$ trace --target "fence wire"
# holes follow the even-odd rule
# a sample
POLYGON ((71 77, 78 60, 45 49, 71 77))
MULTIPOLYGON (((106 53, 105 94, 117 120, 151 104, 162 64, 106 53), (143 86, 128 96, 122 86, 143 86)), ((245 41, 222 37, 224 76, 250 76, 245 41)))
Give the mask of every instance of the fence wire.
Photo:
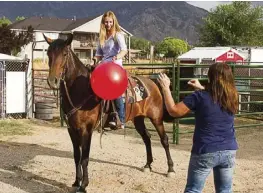
POLYGON ((263 67, 259 68, 250 68, 249 66, 246 68, 240 68, 237 66, 233 69, 236 80, 236 86, 238 90, 240 98, 239 97, 240 108, 240 112, 262 112, 263 110, 263 103, 261 103, 263 100, 263 94, 262 90, 263 86, 263 80, 261 79, 263 76, 263 67))

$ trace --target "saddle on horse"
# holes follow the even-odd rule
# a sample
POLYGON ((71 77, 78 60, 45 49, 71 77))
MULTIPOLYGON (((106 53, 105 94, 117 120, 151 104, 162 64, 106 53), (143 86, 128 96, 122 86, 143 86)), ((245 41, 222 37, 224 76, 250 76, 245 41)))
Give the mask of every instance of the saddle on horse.
MULTIPOLYGON (((129 121, 129 117, 132 110, 132 104, 140 101, 143 100, 149 96, 150 96, 150 92, 146 86, 140 78, 136 76, 130 76, 129 74, 128 79, 128 86, 126 90, 126 92, 124 92, 122 96, 125 104, 125 112, 126 110, 125 116, 126 114, 125 119, 129 121), (128 104, 131 104, 131 109, 127 113, 126 108, 128 104)), ((103 101, 102 102, 102 112, 101 112, 103 116, 102 121, 103 128, 106 127, 110 126, 112 130, 113 129, 116 129, 121 127, 121 122, 120 120, 113 100, 111 101, 105 100, 103 101), (109 121, 110 123, 112 121, 116 122, 115 123, 116 127, 113 127, 109 125, 109 121)))

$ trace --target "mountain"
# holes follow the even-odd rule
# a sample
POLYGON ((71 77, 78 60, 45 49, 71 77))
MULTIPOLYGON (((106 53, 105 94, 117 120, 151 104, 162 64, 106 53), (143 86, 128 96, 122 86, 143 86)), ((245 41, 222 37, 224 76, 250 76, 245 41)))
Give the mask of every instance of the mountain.
POLYGON ((125 1, 116 1, 112 2, 108 1, 102 2, 88 1, 58 1, 54 2, 50 1, 42 1, 36 2, 32 1, 28 2, 8 1, 0 1, 0 17, 4 16, 14 21, 17 16, 22 16, 26 17, 35 16, 52 16, 63 18, 72 18, 75 16, 79 18, 102 15, 105 11, 110 10, 114 11, 119 21, 120 25, 137 37, 141 37, 153 41, 159 41, 168 36, 176 37, 187 40, 191 44, 196 43, 198 39, 198 26, 202 25, 202 18, 209 14, 206 10, 196 7, 182 1, 171 2, 171 1, 162 2, 154 1, 153 2, 147 1, 131 1, 133 2, 125 1))

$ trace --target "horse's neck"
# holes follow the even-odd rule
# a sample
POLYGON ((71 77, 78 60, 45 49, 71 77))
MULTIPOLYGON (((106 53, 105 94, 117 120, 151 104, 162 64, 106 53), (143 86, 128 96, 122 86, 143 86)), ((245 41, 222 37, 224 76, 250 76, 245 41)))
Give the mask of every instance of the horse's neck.
POLYGON ((84 65, 74 53, 70 48, 68 63, 68 69, 66 73, 66 81, 68 85, 72 85, 75 80, 80 76, 87 77, 88 79, 88 74, 89 74, 87 70, 84 65))

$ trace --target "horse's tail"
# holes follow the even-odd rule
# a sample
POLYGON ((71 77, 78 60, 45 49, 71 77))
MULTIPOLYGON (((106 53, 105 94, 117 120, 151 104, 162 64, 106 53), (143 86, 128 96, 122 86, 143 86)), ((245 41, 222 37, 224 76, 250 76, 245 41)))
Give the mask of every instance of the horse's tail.
POLYGON ((157 80, 154 80, 154 81, 158 87, 162 96, 163 102, 163 121, 166 122, 174 122, 172 121, 176 118, 174 117, 173 117, 168 113, 164 100, 164 96, 160 85, 157 80))

